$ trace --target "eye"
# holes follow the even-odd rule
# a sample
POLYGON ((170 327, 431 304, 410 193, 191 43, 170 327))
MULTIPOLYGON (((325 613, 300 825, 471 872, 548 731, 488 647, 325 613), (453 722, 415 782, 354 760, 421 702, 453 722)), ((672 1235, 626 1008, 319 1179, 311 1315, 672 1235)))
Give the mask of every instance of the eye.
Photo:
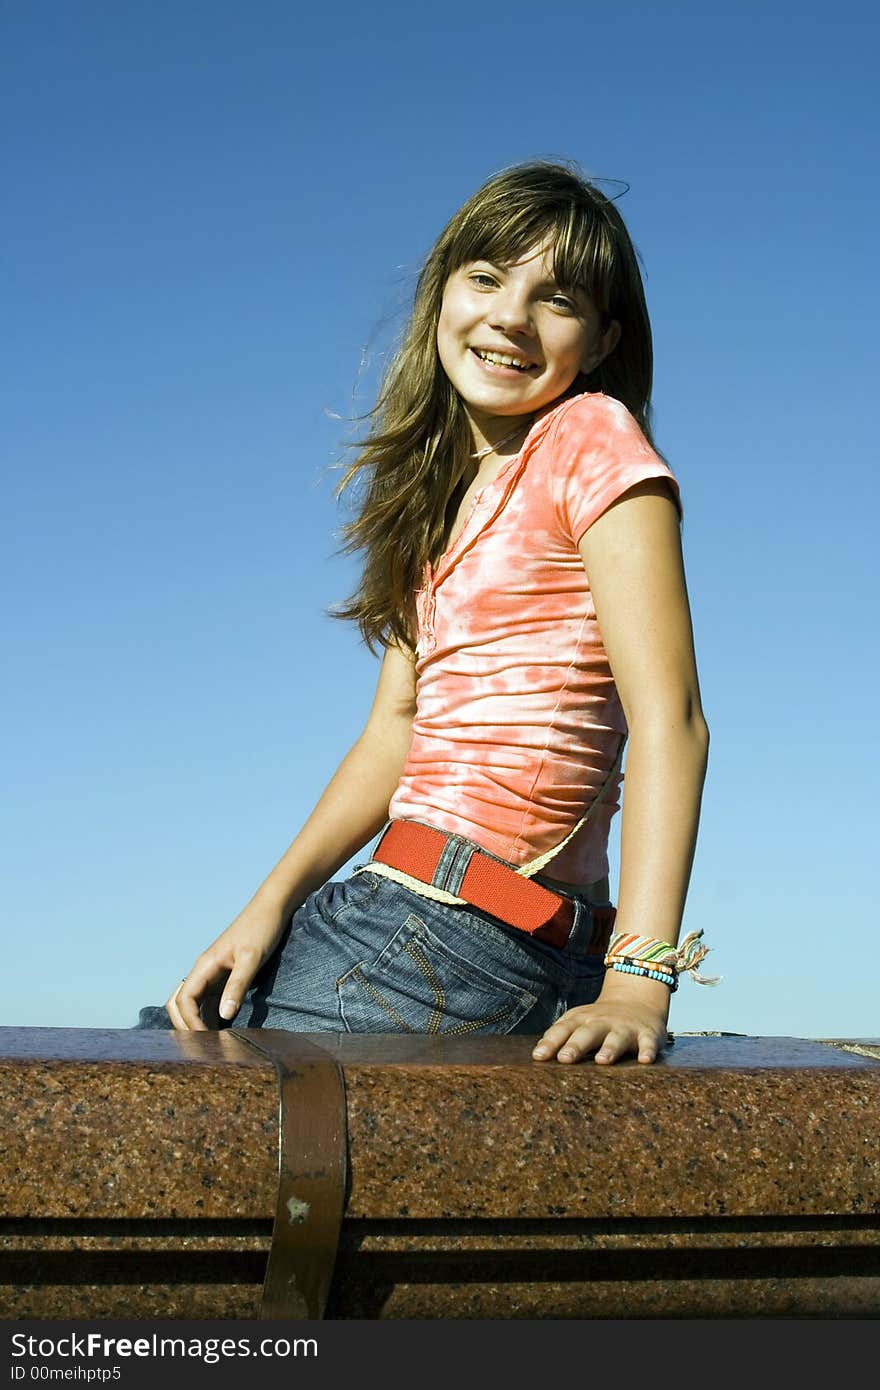
POLYGON ((469 280, 483 287, 494 287, 497 283, 496 278, 488 272, 482 271, 474 271, 469 274, 469 280))
POLYGON ((571 298, 558 292, 551 296, 549 302, 557 308, 568 313, 577 313, 577 306, 571 298))

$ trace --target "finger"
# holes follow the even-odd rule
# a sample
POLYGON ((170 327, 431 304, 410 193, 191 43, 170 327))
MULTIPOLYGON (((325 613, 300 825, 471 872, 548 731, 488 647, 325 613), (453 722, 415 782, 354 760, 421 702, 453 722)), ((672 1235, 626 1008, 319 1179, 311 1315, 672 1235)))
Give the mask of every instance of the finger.
POLYGON ((558 1051, 566 1042, 572 1031, 572 1027, 567 1027, 559 1021, 545 1032, 533 1049, 532 1056, 535 1060, 543 1061, 555 1057, 558 1051))
POLYGON ((166 1008, 176 1029, 192 1031, 208 1031, 206 1024, 202 1020, 200 1014, 200 1002, 204 989, 198 973, 194 971, 191 975, 183 979, 177 989, 166 1004, 166 1008))
POLYGON ((639 1063, 649 1064, 654 1062, 665 1044, 666 1037, 647 1030, 642 1030, 639 1035, 638 1044, 638 1059, 639 1063))
POLYGON ((173 1003, 173 997, 165 1001, 164 1007, 174 1029, 177 1030, 182 1026, 179 1015, 173 1003))
POLYGON ((566 1013, 546 1030, 533 1049, 532 1056, 538 1060, 542 1060, 555 1056, 557 1052, 567 1041, 578 1025, 579 1020, 566 1013))
POLYGON ((240 1009, 246 994, 258 972, 264 959, 259 953, 251 949, 244 948, 239 950, 231 963, 231 969, 222 992, 219 1004, 219 1014, 226 1021, 233 1019, 240 1009))
POLYGON ((240 1009, 246 993, 251 984, 255 972, 251 970, 234 969, 223 991, 218 1010, 220 1017, 229 1022, 236 1016, 240 1009))
POLYGON ((555 1056, 562 1060, 575 1060, 586 1052, 600 1045, 607 1031, 607 1024, 598 1019, 586 1020, 564 1016, 546 1032, 533 1051, 533 1057, 537 1060, 545 1060, 555 1056))
POLYGON ((175 993, 166 1000, 164 1007, 171 1021, 173 1028, 178 1031, 188 1031, 188 1027, 183 1018, 178 1007, 175 993))
POLYGON ((656 1030, 642 1027, 635 1033, 622 1030, 611 1031, 597 1052, 595 1061, 600 1064, 609 1064, 614 1062, 623 1056, 636 1052, 639 1062, 649 1064, 654 1062, 662 1043, 661 1034, 656 1030))
POLYGON ((190 1014, 185 1015, 180 1007, 176 993, 166 1001, 165 1007, 174 1028, 179 1031, 201 1031, 206 1030, 206 1026, 201 1020, 200 1016, 194 1021, 190 1014))
POLYGON ((637 1050, 636 1040, 632 1033, 627 1031, 611 1029, 607 1034, 597 1051, 594 1059, 597 1064, 602 1065, 612 1064, 623 1056, 637 1050))

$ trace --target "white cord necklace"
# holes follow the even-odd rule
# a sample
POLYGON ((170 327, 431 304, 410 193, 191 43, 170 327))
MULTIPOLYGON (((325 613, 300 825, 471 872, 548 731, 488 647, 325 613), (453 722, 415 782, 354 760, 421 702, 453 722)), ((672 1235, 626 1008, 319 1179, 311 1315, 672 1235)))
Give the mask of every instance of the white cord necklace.
POLYGON ((519 425, 516 429, 496 443, 486 446, 477 452, 470 455, 473 460, 479 460, 494 452, 496 452, 517 435, 524 427, 519 425))

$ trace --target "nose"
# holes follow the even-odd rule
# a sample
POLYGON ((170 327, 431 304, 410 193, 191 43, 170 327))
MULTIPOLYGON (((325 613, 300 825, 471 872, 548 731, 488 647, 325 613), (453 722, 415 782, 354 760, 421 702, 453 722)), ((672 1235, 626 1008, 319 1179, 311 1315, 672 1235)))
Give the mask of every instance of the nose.
POLYGON ((512 286, 507 286, 493 297, 490 318, 490 327, 511 334, 517 333, 532 335, 534 327, 528 295, 512 286))

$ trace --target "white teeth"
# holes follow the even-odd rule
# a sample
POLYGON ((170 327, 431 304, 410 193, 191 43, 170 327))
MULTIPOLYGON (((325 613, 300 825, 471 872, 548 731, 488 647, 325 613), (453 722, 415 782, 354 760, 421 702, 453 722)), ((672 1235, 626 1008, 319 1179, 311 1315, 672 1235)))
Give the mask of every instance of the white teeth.
POLYGON ((493 364, 517 368, 522 371, 528 370, 530 365, 521 361, 500 353, 484 350, 474 349, 478 356, 483 360, 493 364))

